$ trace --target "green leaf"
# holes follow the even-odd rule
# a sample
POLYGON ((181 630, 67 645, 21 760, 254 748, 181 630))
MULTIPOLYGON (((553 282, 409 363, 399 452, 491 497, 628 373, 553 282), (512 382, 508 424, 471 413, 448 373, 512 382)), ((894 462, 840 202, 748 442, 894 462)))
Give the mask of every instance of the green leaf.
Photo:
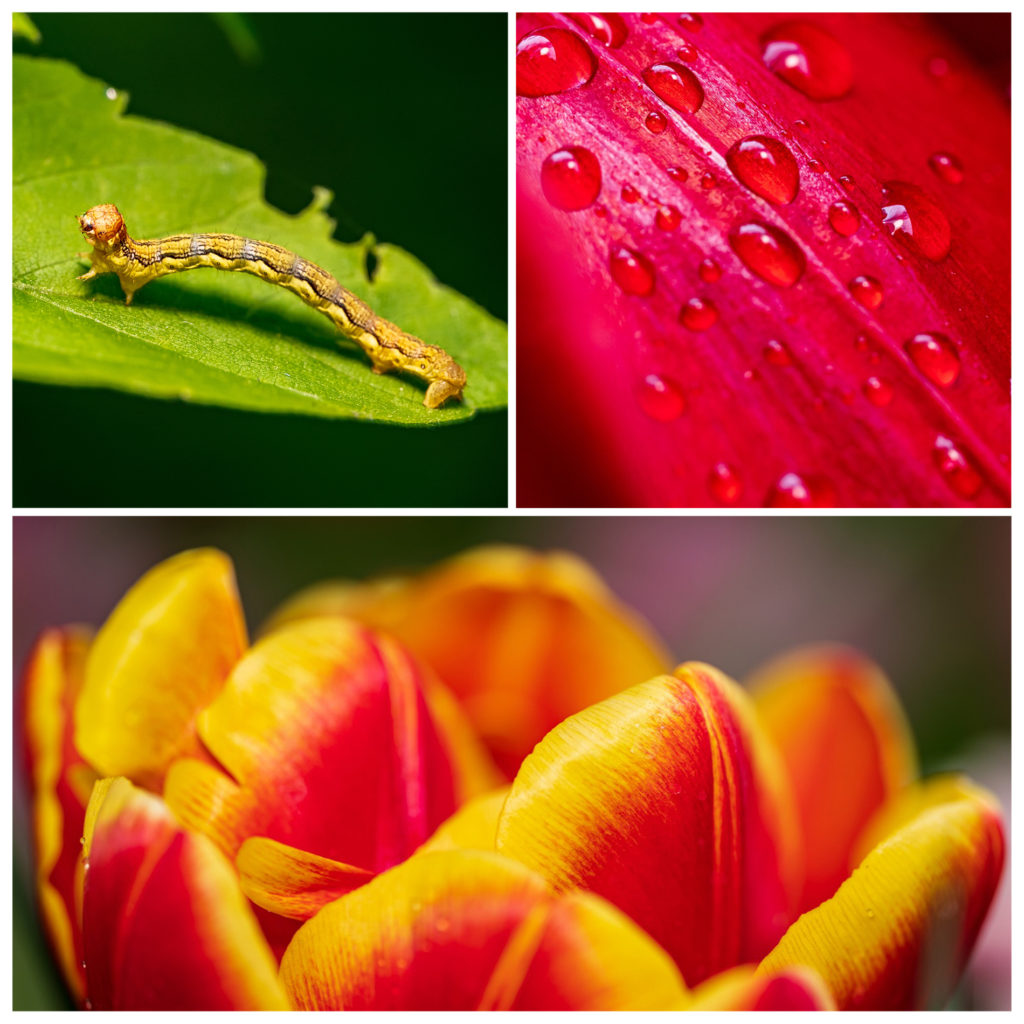
POLYGON ((272 208, 263 199, 264 167, 254 156, 188 131, 123 114, 127 98, 63 62, 15 55, 13 83, 14 158, 13 357, 15 377, 42 383, 115 388, 153 397, 174 398, 240 409, 429 426, 466 419, 477 410, 502 408, 507 402, 505 325, 461 295, 437 283, 423 265, 397 247, 376 244, 369 235, 353 245, 330 240, 333 223, 323 211, 331 196, 319 189, 310 208, 293 217, 272 208), (203 269, 164 278, 147 285, 127 307, 114 275, 78 282, 88 263, 74 254, 87 248, 74 216, 107 201, 117 203, 133 236, 147 238, 187 232, 226 232, 276 242, 325 267, 381 315, 427 341, 445 348, 465 368, 469 382, 462 402, 449 402, 436 411, 423 408, 423 383, 394 374, 373 375, 367 359, 324 318, 284 289, 244 274, 203 269), (372 282, 367 277, 367 259, 376 259, 372 282))
POLYGON ((38 29, 26 13, 12 12, 13 22, 13 34, 16 36, 21 36, 28 39, 31 43, 39 43, 42 38, 41 34, 38 29))

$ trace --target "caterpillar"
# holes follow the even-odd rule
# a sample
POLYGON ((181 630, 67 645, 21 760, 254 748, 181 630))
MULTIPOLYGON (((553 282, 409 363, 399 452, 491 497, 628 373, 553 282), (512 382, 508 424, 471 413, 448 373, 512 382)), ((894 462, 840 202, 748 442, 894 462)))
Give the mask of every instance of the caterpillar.
POLYGON ((77 218, 83 235, 93 248, 88 254, 92 267, 77 280, 87 280, 104 273, 116 273, 124 293, 126 304, 130 304, 136 291, 149 282, 170 273, 204 267, 246 272, 288 289, 333 322, 345 336, 356 342, 370 358, 374 373, 405 371, 428 383, 423 405, 434 410, 449 398, 460 398, 467 381, 463 368, 443 349, 426 343, 374 313, 370 307, 319 266, 278 245, 228 234, 182 234, 156 240, 135 240, 129 235, 122 216, 114 204, 96 205, 77 218))

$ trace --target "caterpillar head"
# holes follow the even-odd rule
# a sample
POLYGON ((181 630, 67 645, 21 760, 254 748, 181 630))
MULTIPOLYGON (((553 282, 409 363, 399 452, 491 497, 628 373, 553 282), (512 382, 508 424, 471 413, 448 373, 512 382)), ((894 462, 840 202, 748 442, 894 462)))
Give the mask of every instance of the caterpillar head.
POLYGON ((93 207, 77 218, 82 232, 91 245, 101 250, 112 250, 123 240, 125 233, 124 221, 116 206, 112 204, 103 204, 93 207))

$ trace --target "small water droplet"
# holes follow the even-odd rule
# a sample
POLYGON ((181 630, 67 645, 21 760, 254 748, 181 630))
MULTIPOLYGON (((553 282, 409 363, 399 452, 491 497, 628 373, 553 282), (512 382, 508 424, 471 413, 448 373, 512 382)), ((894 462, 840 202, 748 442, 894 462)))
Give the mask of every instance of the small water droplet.
POLYGON ((117 99, 118 93, 116 89, 112 87, 108 87, 105 91, 105 97, 109 100, 113 101, 113 100, 117 99))
POLYGON ((906 342, 905 349, 920 372, 929 380, 942 387, 951 387, 958 378, 961 366, 959 354, 947 336, 937 332, 922 332, 906 342))
POLYGON ((901 181, 890 181, 883 185, 883 225, 889 233, 913 252, 917 253, 934 262, 939 262, 949 254, 951 243, 951 229, 946 215, 936 203, 917 186, 901 181))
POLYGON ((806 265, 805 255, 790 237, 774 226, 757 223, 749 223, 740 226, 732 231, 729 237, 730 245, 748 268, 768 282, 779 287, 790 287, 798 281, 804 272, 806 265))
POLYGON ((622 186, 620 194, 623 202, 629 204, 634 204, 641 200, 641 193, 632 185, 628 183, 622 186))
POLYGON ((864 909, 866 914, 869 919, 874 919, 876 915, 874 910, 870 906, 864 909))
POLYGON ((599 194, 601 186, 601 170, 597 159, 591 151, 581 146, 573 146, 558 150, 546 157, 541 170, 541 181, 544 194, 553 207, 566 211, 581 210, 593 204, 599 194))
POLYGON ((833 486, 821 477, 802 476, 792 471, 781 476, 769 492, 765 502, 766 507, 835 507, 836 497, 833 486))
POLYGON ((775 204, 784 205, 792 202, 796 196, 799 185, 799 173, 796 161, 788 148, 780 140, 764 135, 754 135, 741 139, 730 148, 726 155, 728 165, 738 180, 757 195, 775 204))
POLYGON ((790 21, 777 26, 762 35, 762 58, 766 66, 781 79, 815 101, 837 99, 847 94, 853 86, 853 65, 848 52, 831 34, 813 24, 803 21, 790 21))
POLYGON ((712 467, 708 479, 708 489, 714 499, 721 504, 726 505, 734 504, 741 496, 743 487, 742 480, 737 470, 729 464, 724 462, 719 462, 712 467))
POLYGON ((712 172, 706 172, 701 175, 700 183, 703 190, 710 190, 715 188, 717 184, 717 178, 712 172))
POLYGON ((674 230, 678 227, 681 220, 681 213, 676 207, 669 205, 661 205, 657 210, 655 219, 657 227, 664 231, 670 231, 674 230))
POLYGON ((860 216, 858 208, 851 202, 843 200, 838 200, 829 207, 828 218, 831 226, 836 233, 846 237, 852 236, 858 229, 860 225, 860 216))
POLYGON ((690 32, 697 32, 703 27, 703 19, 700 14, 688 13, 683 13, 678 15, 678 22, 682 28, 690 32))
POLYGON ((764 358, 768 362, 778 366, 791 366, 793 361, 792 355, 787 345, 783 342, 775 339, 770 339, 765 345, 763 351, 764 358))
POLYGON ((682 308, 679 315, 679 319, 683 326, 693 331, 704 331, 713 326, 718 320, 718 310, 711 300, 695 297, 689 300, 682 308))
POLYGON ((839 177, 838 181, 841 186, 848 191, 852 191, 855 185, 855 183, 851 176, 843 174, 839 177))
POLYGON ((793 122, 794 128, 801 133, 805 133, 809 132, 809 125, 807 121, 802 119, 798 119, 793 122))
POLYGON ((697 58, 698 53, 695 47, 691 44, 687 42, 681 42, 676 49, 676 54, 681 61, 688 62, 692 62, 697 58))
POLYGON ((643 73, 643 79, 656 95, 676 111, 695 114, 704 101, 704 91, 694 72, 680 63, 664 62, 649 66, 643 73))
POLYGON ((608 215, 608 212, 606 207, 602 205, 597 205, 594 209, 594 215, 602 219, 606 219, 608 215))
POLYGON ((712 258, 705 258, 700 263, 698 267, 698 274, 701 280, 707 283, 713 283, 721 278, 722 274, 721 266, 712 258))
POLYGON ((684 168, 672 166, 666 169, 667 176, 679 185, 686 182, 689 176, 688 172, 684 168))
POLYGON ((659 422, 669 422, 678 418, 686 409, 685 399, 677 385, 670 380, 655 374, 649 374, 643 380, 639 395, 639 404, 646 415, 659 422))
POLYGON ((653 293, 656 279, 654 268, 648 260, 641 254, 625 247, 620 247, 612 252, 610 259, 610 269, 613 278, 622 290, 628 294, 646 296, 653 293))
POLYGON ((822 162, 814 158, 810 158, 808 161, 808 168, 812 173, 821 174, 825 172, 825 167, 822 162))
POLYGON ((936 175, 949 184, 959 184, 963 181, 964 175, 962 164, 955 156, 946 152, 936 152, 929 157, 929 165, 936 175))
POLYGON ((619 14, 611 13, 598 14, 588 13, 569 13, 569 17, 594 38, 605 45, 614 48, 621 46, 628 36, 628 29, 624 20, 619 14))
POLYGON ((519 42, 516 49, 516 78, 518 95, 532 97, 557 94, 588 83, 596 72, 597 63, 588 45, 574 32, 557 28, 548 28, 530 33, 519 42))
POLYGON ((667 118, 660 111, 652 111, 645 117, 645 127, 653 134, 661 134, 667 126, 667 118))
POLYGON ((940 435, 936 439, 933 450, 933 458, 936 466, 951 489, 960 496, 966 499, 974 498, 981 489, 983 482, 981 477, 951 439, 940 435))
POLYGON ((861 387, 866 398, 873 404, 879 407, 890 405, 894 394, 892 386, 886 381, 874 375, 866 379, 861 387))
POLYGON ((876 309, 881 303, 884 295, 880 282, 868 275, 859 275, 850 281, 848 287, 854 299, 862 306, 867 309, 876 309))

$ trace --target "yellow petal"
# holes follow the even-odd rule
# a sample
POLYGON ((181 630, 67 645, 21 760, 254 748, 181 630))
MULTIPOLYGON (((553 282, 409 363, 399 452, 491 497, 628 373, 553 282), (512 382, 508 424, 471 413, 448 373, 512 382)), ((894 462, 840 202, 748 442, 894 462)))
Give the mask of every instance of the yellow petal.
POLYGON ((84 685, 75 712, 75 744, 86 759, 105 775, 123 775, 151 789, 159 790, 167 767, 176 756, 202 753, 195 732, 195 716, 216 696, 247 642, 230 559, 219 552, 209 549, 183 552, 152 569, 127 592, 98 634, 89 655, 84 685))
POLYGON ((772 974, 795 965, 808 965, 822 976, 841 1009, 921 1009, 941 1006, 957 983, 999 881, 1004 857, 1004 840, 1000 816, 993 797, 964 781, 939 780, 925 784, 909 798, 913 813, 893 811, 891 820, 903 823, 873 848, 832 898, 800 917, 761 964, 758 973, 772 974))
POLYGON ((495 850, 496 838, 499 817, 511 786, 502 786, 467 803, 440 826, 421 848, 422 852, 455 849, 495 850))
POLYGON ((742 1011, 763 1011, 834 1010, 836 1005, 822 979, 815 972, 803 967, 796 967, 770 976, 757 974, 754 965, 743 965, 715 975, 692 991, 690 1000, 684 1009, 703 1011, 719 1010, 742 1011))

